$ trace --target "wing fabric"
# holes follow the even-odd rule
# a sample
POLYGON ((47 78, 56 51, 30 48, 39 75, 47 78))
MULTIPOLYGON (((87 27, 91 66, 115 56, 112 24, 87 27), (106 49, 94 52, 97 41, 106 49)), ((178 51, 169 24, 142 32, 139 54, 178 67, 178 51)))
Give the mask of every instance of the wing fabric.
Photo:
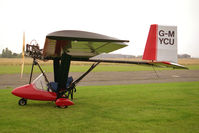
POLYGON ((67 53, 69 55, 73 58, 89 58, 97 55, 103 53, 108 53, 119 49, 128 46, 123 42, 130 42, 127 40, 119 40, 119 39, 103 35, 90 32, 80 31, 76 31, 67 30, 63 31, 59 31, 48 34, 46 37, 43 53, 44 57, 60 57, 63 52, 67 53))

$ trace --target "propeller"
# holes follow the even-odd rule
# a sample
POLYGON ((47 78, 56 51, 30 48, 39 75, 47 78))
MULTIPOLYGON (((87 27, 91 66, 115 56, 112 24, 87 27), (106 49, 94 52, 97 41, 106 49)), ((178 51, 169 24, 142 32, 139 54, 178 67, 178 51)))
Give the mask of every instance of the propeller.
POLYGON ((25 59, 24 61, 25 51, 25 32, 23 32, 23 41, 22 54, 22 60, 21 73, 21 79, 23 77, 24 65, 24 63, 25 59))

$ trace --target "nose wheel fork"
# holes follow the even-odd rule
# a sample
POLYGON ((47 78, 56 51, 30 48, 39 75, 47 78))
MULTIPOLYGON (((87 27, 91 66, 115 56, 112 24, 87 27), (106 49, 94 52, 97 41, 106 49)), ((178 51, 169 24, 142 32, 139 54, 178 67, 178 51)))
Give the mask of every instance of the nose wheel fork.
POLYGON ((20 106, 25 106, 27 103, 27 99, 22 98, 22 99, 19 100, 18 103, 20 106))

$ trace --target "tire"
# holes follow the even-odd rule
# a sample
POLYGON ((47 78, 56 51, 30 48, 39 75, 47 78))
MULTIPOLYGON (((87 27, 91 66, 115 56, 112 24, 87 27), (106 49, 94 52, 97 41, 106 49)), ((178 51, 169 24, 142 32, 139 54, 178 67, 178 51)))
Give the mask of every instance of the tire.
POLYGON ((25 106, 27 104, 27 100, 23 98, 19 100, 18 103, 20 106, 25 106))
POLYGON ((58 106, 58 107, 63 109, 69 107, 67 106, 58 106))

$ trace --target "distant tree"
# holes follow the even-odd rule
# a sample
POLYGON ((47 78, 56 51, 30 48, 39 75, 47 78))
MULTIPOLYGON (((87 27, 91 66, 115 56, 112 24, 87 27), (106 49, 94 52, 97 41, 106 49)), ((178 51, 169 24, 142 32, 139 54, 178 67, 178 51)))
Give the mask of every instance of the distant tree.
POLYGON ((191 55, 187 54, 182 54, 177 56, 179 57, 177 58, 191 58, 191 55))
POLYGON ((135 58, 142 58, 142 55, 139 55, 135 58))
POLYGON ((2 50, 2 58, 11 58, 12 56, 12 51, 7 48, 6 48, 2 50))
POLYGON ((16 53, 12 53, 12 51, 7 48, 6 48, 2 50, 2 54, 0 56, 2 58, 17 58, 21 57, 21 55, 16 53))
POLYGON ((13 53, 12 55, 13 57, 17 57, 19 55, 17 53, 13 53))
POLYGON ((17 58, 21 58, 22 57, 22 53, 18 54, 17 53, 17 58))

